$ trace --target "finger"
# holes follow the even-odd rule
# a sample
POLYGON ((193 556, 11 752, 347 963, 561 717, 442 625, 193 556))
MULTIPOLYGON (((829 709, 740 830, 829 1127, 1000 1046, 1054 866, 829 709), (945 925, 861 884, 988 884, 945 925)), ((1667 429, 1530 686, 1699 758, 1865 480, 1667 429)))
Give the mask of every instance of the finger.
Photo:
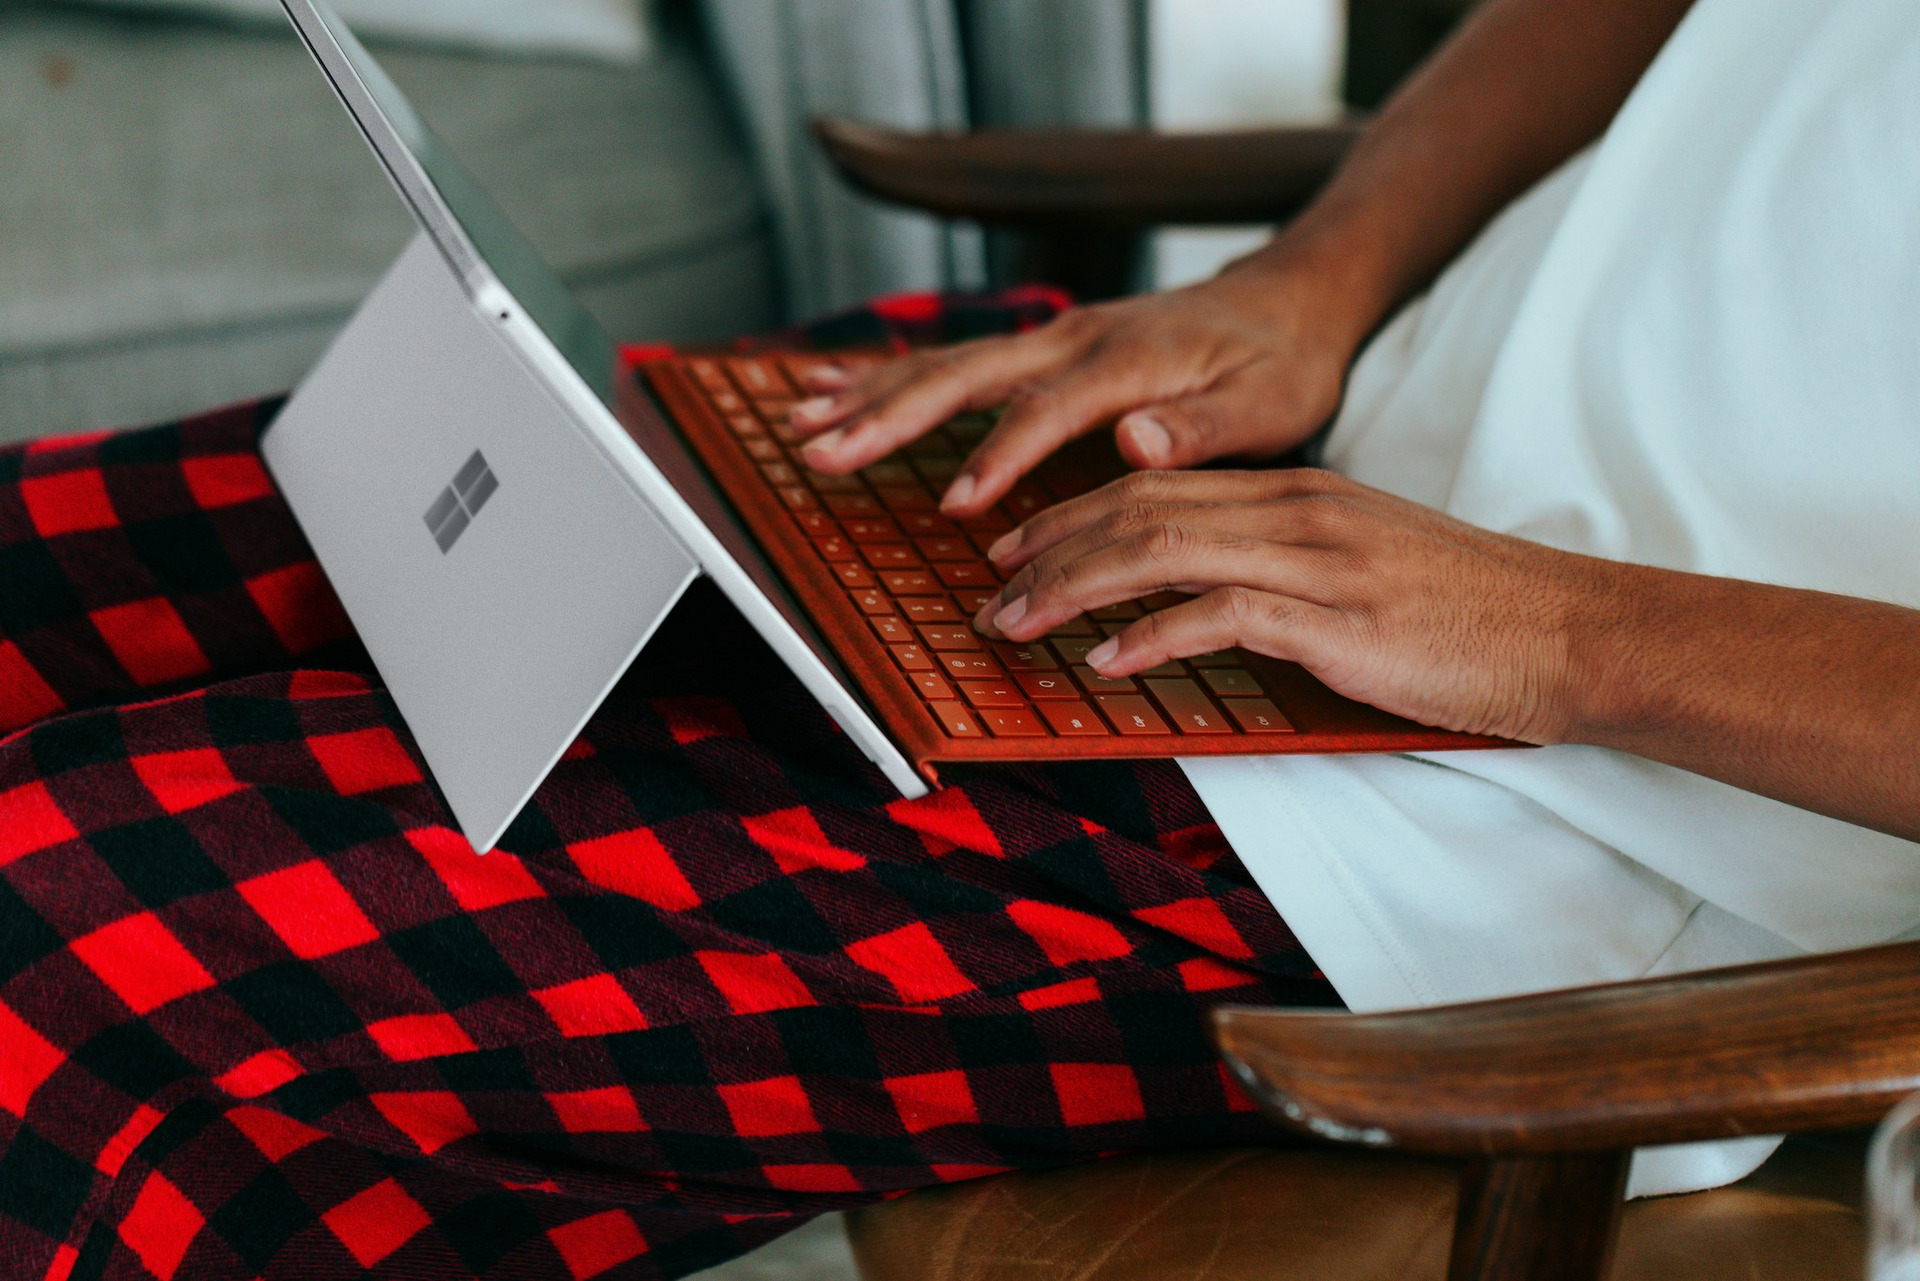
POLYGON ((847 370, 842 386, 794 405, 789 413, 789 421, 800 431, 817 431, 845 421, 905 385, 948 356, 950 352, 921 352, 891 360, 856 375, 847 370))
POLYGON ((824 395, 839 392, 855 385, 860 377, 853 371, 842 365, 821 363, 812 365, 805 370, 801 380, 803 389, 816 395, 824 395))
POLYGON ((987 631, 1018 640, 1031 640, 1090 610, 1167 589, 1201 592, 1223 585, 1241 584, 1267 591, 1324 594, 1324 580, 1330 576, 1329 553, 1315 549, 1294 548, 1238 533, 1191 524, 1169 522, 1115 539, 1102 533, 1089 535, 1083 547, 1067 546, 1023 570, 1003 590, 1004 603, 984 620, 987 631))
POLYGON ((1089 527, 1129 508, 1168 509, 1214 504, 1249 504, 1320 495, 1349 495, 1368 491, 1336 474, 1313 468, 1133 473, 1096 490, 1045 509, 988 547, 988 556, 1004 571, 1014 570, 1089 527))
POLYGON ((1046 338, 1046 329, 1009 338, 986 339, 955 348, 870 392, 862 388, 863 403, 842 417, 839 424, 803 446, 803 456, 808 465, 829 472, 848 472, 878 460, 959 412, 990 407, 1004 401, 1018 385, 1061 361, 1065 355, 1057 338, 1046 338))
POLYGON ((1151 469, 1180 468, 1227 457, 1272 457, 1284 452, 1317 428, 1328 411, 1304 409, 1293 404, 1293 387, 1282 384, 1267 361, 1217 382, 1203 393, 1132 411, 1116 423, 1116 443, 1123 458, 1132 466, 1151 469))
POLYGON ((1184 603, 1148 615, 1088 652, 1088 664, 1102 675, 1115 678, 1135 674, 1173 659, 1239 647, 1312 668, 1324 666, 1342 637, 1342 618, 1337 610, 1279 593, 1238 585, 1218 588, 1184 603))
POLYGON ((1143 361, 1126 358, 1120 349, 1097 353, 1042 384, 1025 389, 1010 400, 996 425, 965 462, 942 500, 941 509, 949 515, 973 515, 1000 500, 1022 476, 1067 442, 1129 410, 1152 390, 1152 371, 1143 361))

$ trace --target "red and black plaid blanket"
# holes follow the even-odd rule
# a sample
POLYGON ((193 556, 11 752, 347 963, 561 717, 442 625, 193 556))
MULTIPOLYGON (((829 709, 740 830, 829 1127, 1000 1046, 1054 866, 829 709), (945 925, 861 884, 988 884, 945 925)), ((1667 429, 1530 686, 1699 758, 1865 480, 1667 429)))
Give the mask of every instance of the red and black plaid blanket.
MULTIPOLYGON (((0 1273, 12 1278, 673 1277, 720 1262, 819 1214, 925 1185, 1147 1147, 1273 1140, 1211 1053, 1202 1014, 1218 1001, 1326 1004, 1334 999, 1170 763, 981 770, 921 801, 899 800, 715 593, 691 595, 492 854, 478 858, 450 825, 402 724, 259 461, 254 442, 277 408, 268 402, 141 430, 0 450, 0 1273)), ((1036 320, 1054 304, 1030 294, 991 302, 900 301, 823 324, 812 341, 950 337, 1036 320)))

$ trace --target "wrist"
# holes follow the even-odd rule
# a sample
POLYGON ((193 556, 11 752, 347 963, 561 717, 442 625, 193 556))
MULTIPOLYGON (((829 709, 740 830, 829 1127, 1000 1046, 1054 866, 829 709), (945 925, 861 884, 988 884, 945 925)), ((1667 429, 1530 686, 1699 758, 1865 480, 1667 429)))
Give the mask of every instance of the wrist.
POLYGON ((1290 225, 1257 251, 1231 263, 1211 282, 1244 298, 1271 322, 1291 329, 1338 354, 1342 366, 1350 362, 1367 339, 1385 321, 1399 300, 1377 252, 1361 237, 1342 227, 1321 226, 1309 213, 1290 225))
POLYGON ((1568 625, 1561 741, 1606 746, 1628 745, 1655 731, 1671 713, 1672 692, 1667 678, 1676 664, 1685 665, 1673 623, 1689 614, 1695 602, 1675 598, 1676 580, 1693 577, 1631 564, 1581 557, 1587 564, 1590 584, 1568 625), (1652 661, 1663 654, 1666 662, 1652 661))

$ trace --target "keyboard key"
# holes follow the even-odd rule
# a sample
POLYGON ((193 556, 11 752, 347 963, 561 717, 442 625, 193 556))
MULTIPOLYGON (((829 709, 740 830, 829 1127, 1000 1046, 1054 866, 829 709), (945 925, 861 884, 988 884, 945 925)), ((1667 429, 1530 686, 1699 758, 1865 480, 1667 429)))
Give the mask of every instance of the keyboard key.
POLYGON ((958 527, 945 517, 931 512, 911 512, 898 515, 899 524, 912 538, 950 535, 958 532, 958 527))
POLYGON ((1184 593, 1169 591, 1159 591, 1140 598, 1140 603, 1147 611, 1152 612, 1173 607, 1190 601, 1194 598, 1184 593))
POLYGON ((889 511, 899 512, 930 511, 937 509, 937 503, 933 495, 921 486, 888 486, 875 486, 875 491, 882 505, 889 511))
POLYGON ((742 440, 741 445, 751 458, 760 463, 780 462, 786 458, 785 451, 773 441, 764 437, 742 440))
POLYGON ((1182 734, 1195 735, 1231 734, 1233 730, 1226 718, 1212 703, 1193 680, 1181 678, 1146 679, 1145 684, 1182 734))
POLYGON ((901 448, 900 453, 907 457, 917 468, 920 460, 947 458, 958 464, 959 458, 950 443, 943 438, 932 434, 928 434, 909 442, 901 448))
POLYGON ((955 518, 955 523, 970 533, 982 533, 996 536, 1012 529, 1014 522, 996 508, 975 515, 955 518))
POLYGON ((885 514, 878 501, 868 494, 831 494, 824 496, 825 507, 835 515, 842 518, 878 517, 885 514))
POLYGON ((1025 700, 1013 683, 1003 680, 961 680, 960 688, 968 703, 977 708, 1016 708, 1025 706, 1025 700))
POLYGON ((806 482, 819 494, 865 494, 865 486, 857 476, 822 473, 809 470, 805 475, 806 482))
POLYGON ((729 416, 746 414, 749 409, 748 403, 739 393, 729 390, 710 390, 710 397, 713 404, 720 412, 729 416))
POLYGON ((765 429, 757 418, 746 414, 727 415, 726 422, 734 435, 744 441, 755 440, 765 441, 767 437, 765 429))
POLYGON ((765 423, 767 429, 776 440, 791 446, 798 445, 807 438, 807 434, 801 431, 784 418, 765 423))
POLYGON ((954 701, 957 697, 952 687, 942 676, 935 672, 910 672, 910 679, 923 698, 929 701, 954 701))
POLYGON ((733 385, 717 361, 704 358, 688 359, 687 367, 704 389, 710 393, 725 393, 733 391, 733 385))
POLYGON ((842 586, 849 589, 870 588, 876 585, 870 572, 863 566, 856 563, 832 564, 832 570, 842 586))
POLYGON ((1057 735, 1064 736, 1109 736, 1106 727, 1087 705, 1081 702, 1050 702, 1037 703, 1038 709, 1057 735))
POLYGON ((1004 673, 994 659, 984 653, 964 652, 950 652, 938 656, 941 668, 951 677, 957 679, 1004 679, 1004 673))
POLYGON ((796 485, 801 483, 800 473, 790 464, 783 462, 763 464, 760 469, 763 475, 769 483, 778 486, 796 485))
POLYGON ((785 423, 789 420, 792 408, 797 402, 790 396, 763 397, 755 396, 752 400, 753 407, 763 420, 774 423, 785 423))
POLYGON ((860 471, 867 481, 877 486, 916 486, 919 480, 912 467, 904 461, 887 460, 869 465, 860 471))
POLYGON ((1035 701, 1050 700, 1078 700, 1081 694, 1064 672, 1023 671, 1015 673, 1015 680, 1027 696, 1035 701))
POLYGON ((990 710, 981 712, 981 717, 996 737, 1048 737, 1047 730, 1031 710, 990 710))
POLYGON ((1103 634, 1098 632, 1093 624, 1083 617, 1076 617, 1058 626, 1048 633, 1049 639, 1060 637, 1084 637, 1095 638, 1095 643, 1104 638, 1103 634))
POLYGON ((1201 671, 1200 675, 1213 694, 1225 697, 1257 697, 1265 692, 1251 674, 1241 668, 1209 668, 1201 671))
POLYGON ((1090 611, 1090 617, 1097 621, 1127 621, 1137 619, 1143 616, 1143 611, 1136 601, 1122 601, 1090 611))
POLYGON ((996 592, 990 591, 961 589, 955 592, 954 596, 962 611, 970 617, 976 614, 995 598, 996 592))
POLYGON ((810 490, 800 486, 782 486, 776 491, 784 505, 790 510, 795 511, 817 510, 821 503, 810 490))
POLYGON ((1101 638, 1090 636, 1085 637, 1071 636, 1050 636, 1049 641, 1054 652, 1070 664, 1084 664, 1088 654, 1101 642, 1101 638))
POLYGON ((881 518, 849 520, 844 525, 845 532, 855 543, 896 543, 904 541, 899 529, 892 520, 881 518))
POLYGON ((1197 668, 1238 666, 1240 660, 1234 650, 1223 650, 1204 654, 1189 656, 1185 661, 1197 668))
POLYGON ((941 455, 930 457, 916 458, 912 460, 913 469, 934 488, 944 490, 959 472, 963 464, 960 457, 953 455, 941 455))
POLYGON ((915 545, 928 562, 976 562, 976 552, 969 541, 959 538, 929 538, 916 540, 915 545))
POLYGON ((929 649, 936 651, 980 651, 983 647, 980 637, 967 626, 922 626, 919 630, 921 638, 929 649))
POLYGON ((830 562, 853 562, 857 560, 857 555, 852 544, 843 537, 834 536, 814 540, 813 545, 822 558, 830 562))
MULTIPOLYGON (((933 566, 942 582, 951 587, 996 588, 999 580, 990 567, 977 561, 955 563, 938 563, 933 566)), ((928 559, 936 559, 930 555, 928 559)))
POLYGON ((1136 675, 1148 677, 1177 677, 1189 675, 1188 668, 1179 660, 1169 660, 1150 668, 1145 669, 1136 675))
POLYGON ((1002 508, 1016 522, 1023 522, 1051 505, 1051 498, 1029 481, 1015 486, 1002 501, 1002 508))
POLYGON ((934 669, 934 663, 920 646, 916 644, 889 646, 890 651, 903 670, 910 672, 929 671, 934 669))
POLYGON ((1008 643, 997 644, 992 647, 993 652, 1010 671, 1051 671, 1059 669, 1055 657, 1044 642, 1022 644, 1008 643))
POLYGON ((836 535, 840 532, 839 526, 832 518, 821 512, 815 511, 795 512, 795 519, 803 531, 810 537, 824 537, 836 535))
POLYGON ((970 412, 955 416, 944 424, 946 430, 955 440, 969 445, 976 444, 991 431, 995 419, 983 413, 970 412))
POLYGON ((729 358, 726 365, 740 386, 756 397, 776 396, 789 397, 793 394, 793 387, 773 360, 759 358, 729 358))
POLYGON ((892 601, 878 590, 863 590, 849 593, 851 601, 865 614, 871 616, 885 616, 894 614, 892 601))
POLYGON ((915 597, 909 596, 900 598, 898 604, 899 610, 907 618, 917 624, 945 623, 962 624, 967 620, 945 597, 915 597))
POLYGON ((897 569, 919 569, 922 563, 917 553, 910 547, 899 544, 862 544, 859 552, 874 568, 882 570, 897 569))
POLYGON ((1056 503, 1080 496, 1100 487, 1103 482, 1089 475, 1076 472, 1060 473, 1048 471, 1035 475, 1034 479, 1042 486, 1056 503))
POLYGON ((956 738, 982 738, 985 734, 964 706, 956 702, 937 702, 928 704, 931 712, 950 736, 956 738))
POLYGON ((1269 700, 1246 698, 1223 699, 1222 704, 1245 733, 1252 734, 1293 733, 1294 728, 1269 700))
POLYGON ((1097 626, 1102 635, 1109 637, 1116 635, 1128 628, 1129 624, 1125 622, 1098 622, 1097 626))
POLYGON ((910 625, 898 617, 875 617, 868 620, 881 641, 891 644, 907 644, 916 643, 917 637, 910 625))
POLYGON ((926 569, 901 571, 883 571, 880 576, 884 587, 894 595, 903 597, 933 595, 938 595, 942 589, 934 578, 926 569))
POLYGON ((1136 691, 1137 687, 1133 680, 1125 677, 1111 678, 1103 676, 1089 666, 1075 666, 1072 670, 1075 677, 1088 692, 1093 694, 1114 693, 1131 693, 1136 691))
POLYGON ((1148 701, 1139 695, 1110 694, 1097 696, 1096 704, 1122 736, 1164 736, 1171 732, 1148 701))

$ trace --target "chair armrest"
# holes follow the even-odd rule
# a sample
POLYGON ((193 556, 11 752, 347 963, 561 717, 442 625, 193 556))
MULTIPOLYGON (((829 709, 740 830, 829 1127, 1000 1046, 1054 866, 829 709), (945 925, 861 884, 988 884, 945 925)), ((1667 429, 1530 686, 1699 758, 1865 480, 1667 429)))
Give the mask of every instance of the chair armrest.
POLYGON ((908 133, 829 117, 814 122, 815 133, 837 171, 852 185, 872 195, 946 216, 1012 227, 1093 226, 1117 231, 1164 225, 1278 222, 1300 208, 1322 185, 1360 132, 1360 123, 1213 133, 1172 134, 1143 131, 1057 130, 908 133))
POLYGON ((1871 1124, 1920 1083, 1920 944, 1900 944, 1699 973, 1390 1014, 1344 1015, 1229 1007, 1215 1012, 1215 1036, 1228 1062, 1270 1116, 1328 1139, 1437 1154, 1494 1156, 1607 1151, 1654 1144, 1871 1124))

